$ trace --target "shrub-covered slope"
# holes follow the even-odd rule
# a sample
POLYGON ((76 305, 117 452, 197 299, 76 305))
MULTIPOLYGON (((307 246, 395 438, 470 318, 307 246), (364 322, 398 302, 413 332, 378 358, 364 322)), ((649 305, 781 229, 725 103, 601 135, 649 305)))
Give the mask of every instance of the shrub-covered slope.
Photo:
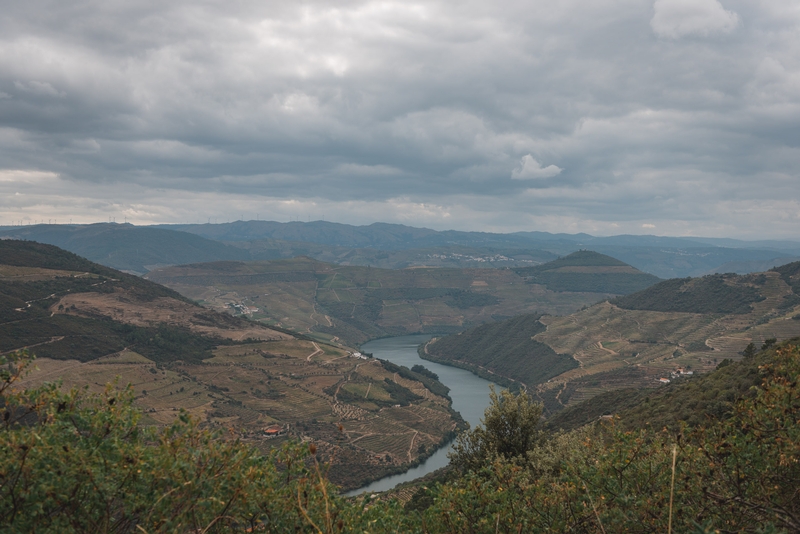
POLYGON ((751 304, 764 300, 764 296, 760 293, 759 288, 765 281, 764 276, 752 275, 710 275, 700 278, 673 279, 665 281, 633 294, 613 299, 612 303, 624 309, 672 312, 739 314, 746 314, 752 311, 751 304))
MULTIPOLYGON (((761 382, 760 368, 775 358, 776 349, 772 347, 737 362, 724 361, 717 370, 704 375, 681 378, 657 389, 645 389, 625 388, 607 392, 562 410, 549 418, 547 424, 549 428, 570 430, 597 421, 602 415, 616 415, 622 428, 632 430, 649 426, 657 430, 664 428, 677 429, 681 422, 691 426, 705 424, 714 419, 722 419, 729 416, 735 402, 752 394, 752 388, 761 382)), ((787 343, 797 343, 800 339, 794 339, 787 343)))
POLYGON ((533 336, 546 329, 539 321, 540 315, 523 315, 505 321, 479 326, 457 334, 438 339, 424 347, 423 357, 440 363, 459 364, 473 370, 488 372, 519 382, 531 387, 578 366, 578 362, 568 355, 558 354, 546 344, 534 340, 533 336))
POLYGON ((800 356, 800 348, 792 344, 779 348, 762 363, 757 386, 731 405, 724 418, 709 416, 704 425, 674 433, 647 428, 630 431, 605 424, 557 435, 542 433, 530 416, 536 414, 525 397, 498 396, 486 414, 492 424, 472 431, 459 442, 476 446, 461 450, 477 460, 442 484, 429 484, 419 491, 415 510, 403 510, 396 502, 374 499, 343 500, 325 478, 324 454, 315 444, 288 446, 278 453, 264 456, 241 441, 225 439, 197 426, 186 413, 163 430, 136 428, 137 415, 131 408, 131 394, 110 390, 89 398, 76 390, 64 395, 51 386, 20 392, 8 388, 19 371, 17 358, 0 357, 5 372, 0 383, 0 402, 6 412, 0 430, 0 529, 12 532, 327 532, 424 532, 428 534, 550 532, 679 532, 702 534, 714 532, 787 533, 800 531, 800 356), (522 416, 532 425, 513 425, 522 416))

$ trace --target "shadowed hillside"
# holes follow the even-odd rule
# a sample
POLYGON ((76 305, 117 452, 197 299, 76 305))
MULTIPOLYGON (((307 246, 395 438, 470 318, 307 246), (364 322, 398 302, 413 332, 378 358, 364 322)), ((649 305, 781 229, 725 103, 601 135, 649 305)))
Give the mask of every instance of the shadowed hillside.
POLYGON ((613 304, 625 309, 670 312, 739 314, 746 314, 752 311, 752 304, 765 299, 758 289, 766 282, 765 276, 742 276, 730 275, 710 275, 695 279, 675 279, 662 282, 639 292, 612 300, 613 304))
POLYGON ((578 362, 568 355, 558 354, 546 344, 534 340, 535 335, 544 331, 546 327, 538 321, 539 315, 523 315, 505 321, 475 327, 459 334, 436 339, 425 346, 421 356, 435 362, 461 366, 477 372, 492 380, 498 380, 497 374, 506 379, 525 384, 531 387, 578 366, 578 362))

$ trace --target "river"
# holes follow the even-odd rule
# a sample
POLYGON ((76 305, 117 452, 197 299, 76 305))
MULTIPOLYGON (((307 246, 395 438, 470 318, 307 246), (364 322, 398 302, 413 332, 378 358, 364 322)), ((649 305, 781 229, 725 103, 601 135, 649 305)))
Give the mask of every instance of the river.
MULTIPOLYGON (((413 335, 380 339, 366 343, 361 348, 362 352, 371 353, 376 357, 410 368, 419 363, 438 375, 440 382, 449 387, 452 406, 473 427, 478 424, 490 402, 489 395, 491 382, 478 377, 469 371, 424 360, 419 357, 417 349, 420 344, 425 343, 431 339, 432 335, 413 335)), ((447 454, 452 445, 448 445, 439 449, 423 463, 402 474, 392 475, 378 480, 364 487, 350 491, 345 495, 352 496, 367 492, 376 492, 389 490, 401 483, 419 478, 448 464, 447 454)))

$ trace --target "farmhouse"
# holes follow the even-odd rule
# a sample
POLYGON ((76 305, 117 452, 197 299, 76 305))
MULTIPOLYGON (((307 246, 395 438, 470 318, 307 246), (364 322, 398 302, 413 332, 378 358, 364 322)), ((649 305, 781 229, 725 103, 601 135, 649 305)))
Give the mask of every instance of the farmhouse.
POLYGON ((264 433, 266 437, 276 437, 285 434, 285 429, 278 425, 273 425, 264 429, 264 433))

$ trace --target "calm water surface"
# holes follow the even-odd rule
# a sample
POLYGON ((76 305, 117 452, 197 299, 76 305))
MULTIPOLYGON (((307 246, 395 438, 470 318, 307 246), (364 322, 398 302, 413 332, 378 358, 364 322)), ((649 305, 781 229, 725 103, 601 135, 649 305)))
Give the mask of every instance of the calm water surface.
MULTIPOLYGON (((417 347, 431 339, 431 335, 414 335, 381 339, 364 344, 361 348, 362 352, 372 353, 375 357, 410 368, 419 363, 438 375, 440 381, 450 389, 450 396, 453 402, 452 406, 473 427, 478 424, 489 404, 489 387, 491 382, 478 377, 468 371, 423 360, 418 356, 417 347)), ((401 483, 418 478, 447 465, 449 461, 446 453, 452 448, 448 445, 438 450, 422 464, 402 474, 389 476, 346 494, 350 496, 366 492, 386 491, 401 483)))

